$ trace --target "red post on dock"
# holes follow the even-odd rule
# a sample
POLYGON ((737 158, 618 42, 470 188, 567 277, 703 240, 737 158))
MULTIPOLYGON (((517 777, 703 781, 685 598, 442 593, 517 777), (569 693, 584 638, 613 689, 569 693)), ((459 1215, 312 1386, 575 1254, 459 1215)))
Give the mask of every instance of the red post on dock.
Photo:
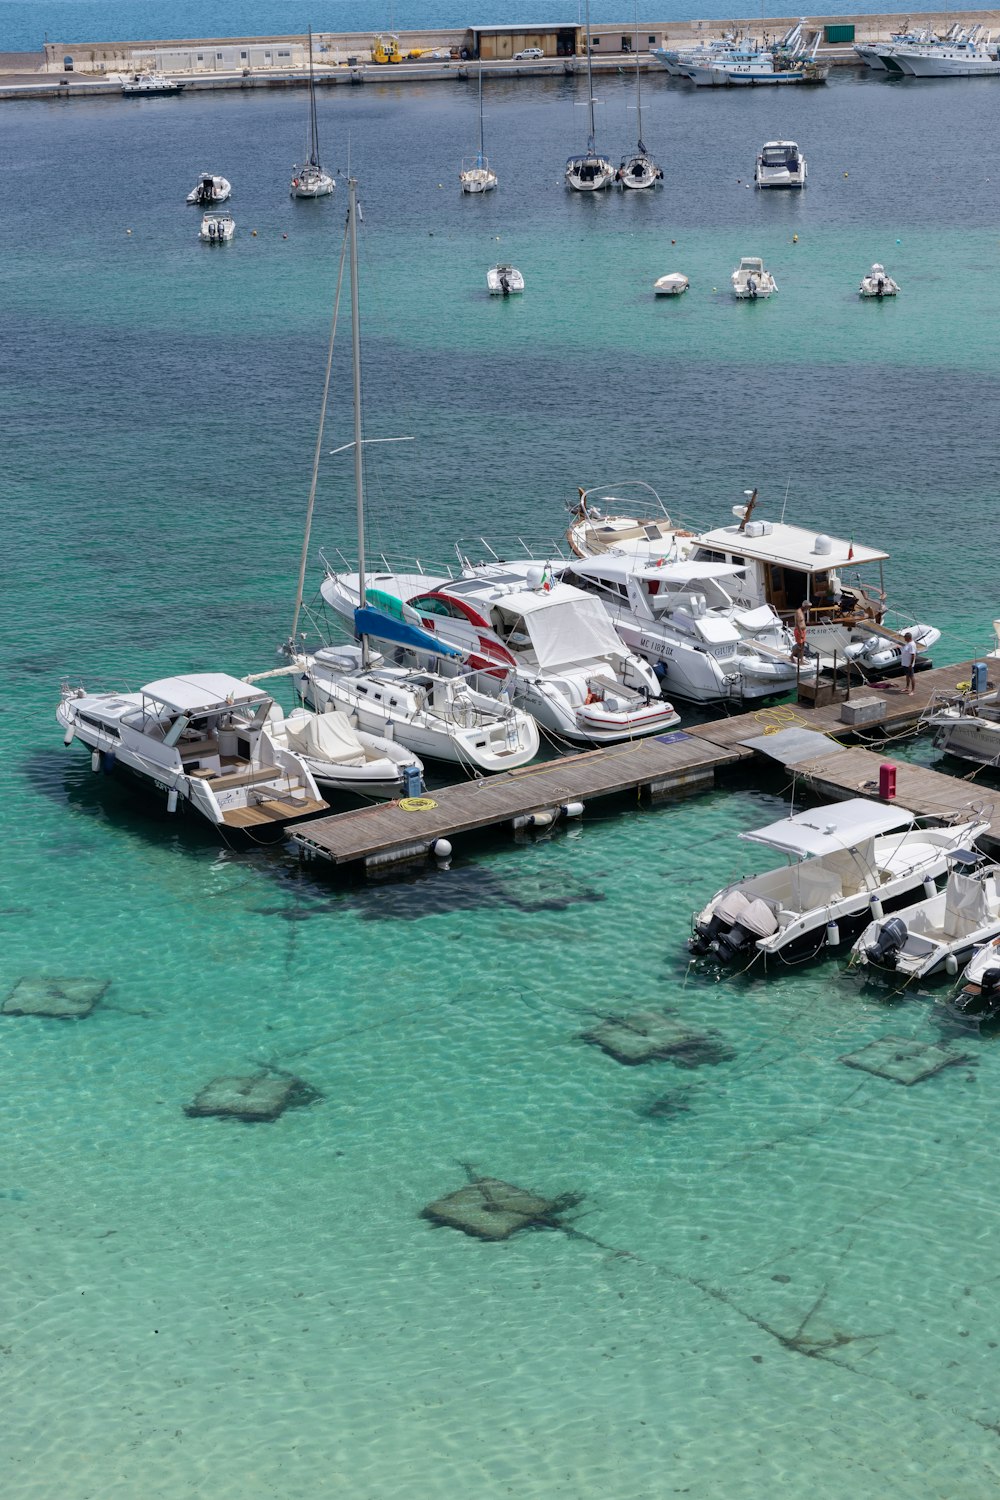
POLYGON ((896 765, 892 763, 881 763, 879 767, 879 795, 882 800, 894 800, 896 796, 896 765))

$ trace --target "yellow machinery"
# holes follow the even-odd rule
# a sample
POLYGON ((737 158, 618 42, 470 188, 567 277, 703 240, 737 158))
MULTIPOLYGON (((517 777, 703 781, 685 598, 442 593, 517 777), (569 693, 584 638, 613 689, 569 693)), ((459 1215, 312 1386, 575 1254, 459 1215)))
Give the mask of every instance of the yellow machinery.
POLYGON ((393 34, 385 36, 378 34, 373 38, 372 49, 372 61, 377 64, 399 64, 402 60, 402 55, 399 48, 397 35, 393 34))

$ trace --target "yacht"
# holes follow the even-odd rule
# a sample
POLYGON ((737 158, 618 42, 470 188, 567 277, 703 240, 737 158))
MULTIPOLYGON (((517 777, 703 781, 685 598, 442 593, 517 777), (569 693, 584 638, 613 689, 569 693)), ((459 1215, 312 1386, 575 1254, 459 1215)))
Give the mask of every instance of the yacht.
POLYGON ((862 297, 879 299, 896 296, 900 289, 898 285, 885 271, 884 267, 879 263, 874 263, 869 270, 863 277, 860 283, 859 292, 862 297))
MULTIPOLYGON (((601 745, 663 732, 680 722, 672 705, 660 697, 660 685, 652 667, 624 645, 599 601, 573 586, 557 581, 548 565, 529 561, 517 565, 495 562, 465 566, 459 578, 386 573, 373 575, 372 586, 402 603, 441 641, 459 649, 476 672, 475 685, 485 693, 499 695, 506 688, 513 702, 560 739, 576 744, 601 745)), ((321 585, 322 598, 342 615, 348 615, 358 596, 357 575, 333 573, 321 585)))
POLYGON ((726 562, 744 570, 731 586, 735 607, 753 616, 768 605, 789 629, 800 604, 806 616, 806 648, 825 665, 848 658, 870 675, 898 669, 905 631, 909 631, 918 647, 918 666, 930 664, 928 653, 940 638, 940 631, 929 625, 908 620, 894 611, 895 628, 889 624, 883 566, 889 555, 880 549, 789 524, 754 518, 758 492, 746 491, 747 504, 733 506, 734 523, 700 533, 686 543, 695 560, 726 562), (877 579, 870 575, 877 566, 877 579))
POLYGON ((173 813, 185 802, 218 828, 263 830, 326 809, 315 779, 300 754, 273 741, 268 731, 274 705, 268 693, 224 673, 201 673, 156 680, 137 692, 91 692, 64 684, 57 715, 67 746, 76 738, 91 749, 93 769, 127 768, 166 796, 167 811, 173 813))
POLYGON ((570 508, 571 521, 565 536, 571 551, 577 557, 585 558, 610 552, 625 553, 640 558, 677 560, 686 553, 693 532, 672 520, 655 489, 644 480, 617 481, 613 486, 597 485, 578 489, 578 499, 570 508), (612 488, 619 490, 637 490, 645 511, 655 504, 656 510, 644 516, 631 513, 638 508, 635 499, 608 492, 612 488))
POLYGON ((807 169, 806 160, 795 142, 777 140, 764 143, 757 157, 755 169, 755 181, 757 188, 802 188, 806 187, 807 169))
POLYGON ((559 570, 560 578, 600 598, 624 643, 651 663, 670 695, 696 702, 730 701, 740 704, 788 692, 796 686, 797 665, 790 655, 790 641, 774 619, 778 637, 772 646, 747 641, 734 621, 732 600, 725 587, 741 570, 717 562, 643 562, 618 553, 577 560, 559 570))
POLYGON ((205 243, 214 244, 223 244, 231 242, 234 237, 236 227, 234 219, 228 214, 205 213, 202 219, 199 230, 199 239, 205 243))
POLYGON ((739 837, 782 853, 786 859, 785 865, 738 880, 717 892, 695 918, 691 947, 694 953, 747 967, 761 955, 791 962, 811 957, 825 947, 838 947, 849 930, 867 917, 875 899, 883 909, 900 904, 922 885, 930 897, 935 879, 947 870, 949 855, 983 833, 989 825, 978 821, 945 828, 918 828, 913 813, 897 805, 889 806, 855 798, 813 808, 739 837))
POLYGON ((637 128, 637 145, 634 151, 623 157, 616 175, 618 181, 623 190, 642 190, 655 189, 663 180, 663 170, 646 148, 643 140, 639 38, 636 30, 634 42, 637 128))
POLYGON ((689 289, 689 278, 682 273, 672 272, 660 277, 655 281, 653 289, 656 296, 678 296, 689 289))
MULTIPOLYGON (((1000 868, 994 863, 975 869, 981 857, 972 850, 958 849, 949 854, 949 873, 945 887, 885 918, 880 906, 852 948, 851 961, 864 968, 881 970, 905 981, 925 978, 944 971, 953 976, 976 949, 1000 936, 1000 891, 997 884, 1000 868)), ((980 825, 987 832, 989 823, 980 825)))
POLYGON ((185 83, 156 71, 139 71, 128 75, 121 85, 121 93, 127 97, 136 97, 152 95, 159 96, 179 95, 185 90, 185 83))
POLYGON ((202 174, 197 185, 187 196, 186 203, 208 207, 220 204, 229 198, 232 190, 229 181, 220 175, 202 174))
POLYGON ((313 61, 313 44, 311 30, 309 36, 309 134, 306 158, 302 165, 294 167, 290 190, 291 197, 303 199, 313 199, 331 194, 335 188, 335 180, 330 174, 324 171, 320 163, 318 128, 313 61))
POLYGON ((525 285, 523 274, 515 267, 508 264, 498 264, 487 271, 487 287, 490 295, 505 297, 523 292, 525 285))
POLYGON ((568 187, 579 192, 596 192, 610 187, 615 180, 616 174, 610 160, 597 150, 593 86, 592 51, 588 0, 586 12, 587 78, 590 131, 586 151, 580 155, 569 157, 565 169, 565 179, 568 187))
POLYGON ((761 258, 744 256, 730 277, 735 297, 741 300, 756 300, 770 297, 778 288, 773 276, 765 269, 761 258))

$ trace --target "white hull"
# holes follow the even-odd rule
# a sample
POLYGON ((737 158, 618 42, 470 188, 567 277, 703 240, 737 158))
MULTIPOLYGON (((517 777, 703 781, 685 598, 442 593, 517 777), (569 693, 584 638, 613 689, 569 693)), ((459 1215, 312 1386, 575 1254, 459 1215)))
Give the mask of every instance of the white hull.
POLYGON ((565 173, 566 185, 577 192, 589 193, 603 190, 611 186, 615 179, 615 171, 610 161, 596 153, 582 157, 571 159, 567 164, 565 173))
POLYGON ((412 751, 385 738, 359 730, 348 715, 337 710, 314 713, 300 707, 282 720, 269 724, 267 731, 271 744, 298 752, 319 786, 325 790, 350 793, 374 800, 393 799, 407 794, 417 785, 423 789, 423 764, 412 751))
POLYGON ((945 972, 954 976, 975 950, 1000 935, 1000 898, 996 887, 997 866, 991 866, 972 875, 952 874, 945 890, 911 906, 898 908, 891 918, 877 918, 868 924, 852 949, 852 961, 864 968, 874 968, 907 981, 945 972))
POLYGON ((335 188, 335 180, 320 169, 308 173, 304 172, 293 178, 290 189, 290 195, 295 198, 304 199, 311 199, 332 194, 335 188))
POLYGON ((637 153, 623 160, 617 174, 617 179, 624 190, 643 190, 654 189, 662 182, 663 174, 655 161, 644 153, 637 153))
POLYGON ((895 48, 893 58, 903 72, 914 77, 954 77, 995 76, 1000 74, 1000 62, 983 50, 940 47, 910 50, 895 48))
POLYGON ((210 244, 223 244, 230 243, 234 238, 236 226, 234 220, 227 215, 220 215, 206 214, 203 218, 199 231, 199 238, 202 242, 210 244))
POLYGON ((505 297, 523 293, 525 286, 525 281, 523 275, 516 267, 505 265, 498 265, 487 271, 487 288, 491 296, 505 297))
POLYGON ((657 297, 676 296, 680 295, 689 289, 689 279, 681 273, 669 273, 654 282, 654 293, 657 297))
POLYGON ((231 185, 228 180, 220 176, 210 176, 206 174, 197 185, 187 196, 186 200, 188 204, 209 207, 220 204, 228 200, 231 195, 231 185))
POLYGON ((468 194, 481 194, 494 190, 497 185, 497 173, 486 165, 463 169, 460 174, 460 183, 462 192, 468 194))
POLYGON ((931 718, 930 722, 937 730, 934 742, 935 748, 953 756, 979 765, 1000 766, 1000 714, 994 696, 992 702, 980 706, 972 705, 942 709, 931 718))

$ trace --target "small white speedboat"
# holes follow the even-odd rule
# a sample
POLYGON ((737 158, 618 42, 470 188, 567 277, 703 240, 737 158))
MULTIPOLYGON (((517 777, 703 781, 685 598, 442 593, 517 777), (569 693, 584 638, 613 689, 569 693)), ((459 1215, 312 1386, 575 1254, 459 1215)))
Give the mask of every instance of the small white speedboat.
POLYGON ((220 204, 229 198, 232 190, 230 182, 220 175, 202 174, 196 186, 187 196, 186 200, 188 204, 208 207, 220 204))
POLYGON ((765 143, 757 157, 755 169, 755 183, 758 189, 771 188, 797 189, 806 187, 807 163, 797 144, 791 141, 774 140, 765 143))
POLYGON ((678 272, 672 272, 658 278, 654 283, 653 291, 656 296, 677 296, 687 291, 690 285, 688 277, 678 272))
POLYGON ((208 213, 203 216, 199 231, 199 239, 205 243, 214 244, 223 244, 231 242, 234 236, 236 227, 234 219, 229 215, 208 213))
POLYGON ((299 707, 284 717, 276 707, 267 723, 266 732, 271 744, 296 753, 309 769, 318 785, 329 790, 351 792, 375 799, 391 799, 423 791, 423 764, 413 751, 389 739, 360 730, 351 716, 336 708, 317 713, 299 707))
POLYGON ((121 89, 123 96, 130 97, 153 95, 161 96, 180 95, 184 90, 186 84, 160 72, 150 71, 139 71, 131 74, 122 82, 121 89))
POLYGON ((747 966, 759 956, 779 956, 783 962, 803 961, 826 947, 838 947, 850 926, 854 927, 869 914, 874 897, 884 908, 899 904, 924 884, 928 899, 933 892, 933 881, 947 869, 949 854, 972 843, 989 828, 981 820, 956 827, 918 828, 914 814, 906 809, 854 798, 804 811, 739 837, 783 852, 788 864, 738 880, 716 893, 695 918, 691 947, 693 953, 747 966))
POLYGON ((884 267, 878 263, 874 263, 870 269, 862 278, 859 288, 860 295, 864 298, 882 299, 896 296, 900 289, 898 285, 885 271, 884 267))
POLYGON ((972 850, 955 850, 949 858, 951 868, 945 888, 908 907, 900 908, 891 916, 880 915, 882 902, 873 896, 873 918, 852 948, 852 961, 864 968, 877 968, 907 980, 923 978, 944 970, 954 976, 974 949, 1000 936, 1000 891, 997 884, 1000 868, 994 863, 974 870, 981 856, 972 850))
POLYGON ((950 1001, 949 1009, 961 1019, 978 1023, 994 1021, 1000 1016, 1000 937, 995 937, 974 952, 961 977, 959 992, 950 1001))
POLYGON ((487 286, 491 295, 505 297, 524 292, 525 282, 522 273, 514 266, 507 264, 498 264, 487 271, 487 286))
POLYGON ((936 731, 934 743, 936 748, 956 758, 980 765, 994 767, 1000 766, 1000 689, 983 693, 966 693, 958 700, 935 711, 927 721, 936 731))
POLYGON ((756 300, 770 297, 778 288, 773 276, 765 269, 761 258, 744 256, 730 277, 734 295, 741 300, 756 300))

